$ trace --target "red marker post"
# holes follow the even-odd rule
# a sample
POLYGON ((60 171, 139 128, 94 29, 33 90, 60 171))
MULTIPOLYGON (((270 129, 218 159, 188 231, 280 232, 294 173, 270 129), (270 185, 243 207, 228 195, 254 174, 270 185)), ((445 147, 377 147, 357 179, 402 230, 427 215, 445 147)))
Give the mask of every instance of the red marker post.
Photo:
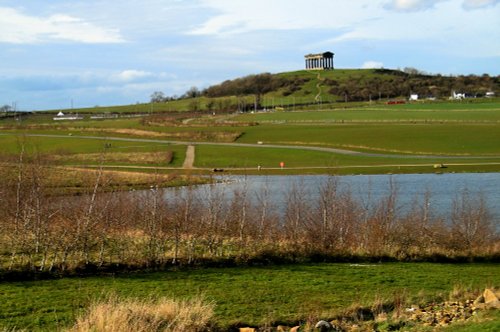
POLYGON ((285 163, 284 162, 280 162, 280 168, 283 169, 285 165, 285 163))

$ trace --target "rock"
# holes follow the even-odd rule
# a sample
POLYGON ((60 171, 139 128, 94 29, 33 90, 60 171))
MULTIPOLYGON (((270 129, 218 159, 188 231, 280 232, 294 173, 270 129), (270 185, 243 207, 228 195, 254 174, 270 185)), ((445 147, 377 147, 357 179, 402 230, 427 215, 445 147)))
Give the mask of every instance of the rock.
POLYGON ((329 322, 322 320, 320 320, 315 326, 316 329, 319 329, 320 332, 325 332, 332 331, 333 329, 333 325, 329 322))
POLYGON ((383 312, 379 314, 375 317, 375 322, 383 322, 388 320, 388 318, 387 313, 383 312))
POLYGON ((290 332, 299 332, 300 326, 294 326, 296 327, 292 327, 289 331, 290 332))
POLYGON ((277 332, 285 332, 289 330, 290 328, 288 326, 278 325, 276 329, 277 332))
POLYGON ((257 331, 256 328, 248 327, 241 327, 243 328, 239 328, 239 332, 255 332, 257 331))
POLYGON ((490 289, 485 289, 484 293, 483 291, 484 303, 490 306, 497 306, 499 301, 499 300, 495 293, 490 289))

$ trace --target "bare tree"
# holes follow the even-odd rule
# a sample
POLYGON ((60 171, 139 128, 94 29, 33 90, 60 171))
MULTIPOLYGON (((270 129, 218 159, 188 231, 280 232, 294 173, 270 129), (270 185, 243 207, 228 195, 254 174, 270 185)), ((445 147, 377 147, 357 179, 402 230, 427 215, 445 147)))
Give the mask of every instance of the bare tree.
POLYGON ((485 203, 484 198, 481 194, 476 197, 472 197, 468 191, 464 190, 459 197, 454 199, 451 217, 451 245, 456 250, 464 251, 471 255, 475 250, 489 245, 495 231, 491 223, 491 216, 485 203))

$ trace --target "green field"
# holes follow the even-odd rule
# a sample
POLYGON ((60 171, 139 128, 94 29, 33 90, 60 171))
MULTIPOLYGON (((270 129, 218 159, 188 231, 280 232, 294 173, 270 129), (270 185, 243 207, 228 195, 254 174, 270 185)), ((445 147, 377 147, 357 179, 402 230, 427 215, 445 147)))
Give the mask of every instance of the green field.
POLYGON ((14 155, 18 152, 23 141, 33 150, 52 155, 62 164, 75 165, 94 163, 98 152, 109 156, 107 165, 127 167, 151 166, 181 168, 185 157, 186 144, 197 144, 194 166, 202 171, 214 168, 223 168, 235 172, 250 172, 260 165, 264 168, 277 168, 280 162, 285 162, 288 173, 357 173, 434 172, 433 164, 446 164, 450 167, 439 171, 500 171, 500 102, 496 99, 480 99, 465 102, 445 101, 395 105, 377 104, 344 108, 340 106, 325 111, 267 112, 251 114, 186 114, 179 118, 162 115, 96 120, 87 117, 79 121, 53 121, 52 115, 36 114, 23 117, 21 122, 11 118, 0 120, 0 152, 14 155), (123 158, 124 153, 161 153, 172 150, 174 157, 171 163, 141 162, 141 158, 123 158), (321 150, 322 147, 349 150, 345 153, 321 150), (53 137, 30 136, 35 135, 57 135, 53 137), (112 138, 128 139, 132 141, 119 141, 112 138), (319 148, 310 151, 300 147, 319 148), (355 155, 348 151, 361 152, 355 155), (278 148, 287 145, 289 149, 278 148))
POLYGON ((449 155, 500 155, 500 125, 493 125, 489 124, 483 125, 472 124, 468 125, 456 124, 423 125, 397 124, 381 124, 377 125, 363 124, 354 124, 352 125, 326 125, 322 126, 306 125, 262 125, 248 128, 245 133, 239 141, 249 143, 260 141, 271 143, 335 147, 363 151, 367 151, 383 153, 449 155))
POLYGON ((320 264, 265 267, 235 268, 210 268, 110 276, 106 277, 67 278, 54 280, 0 283, 0 292, 2 299, 0 306, 0 327, 50 331, 72 324, 75 317, 93 300, 111 292, 133 297, 163 296, 181 298, 201 295, 216 304, 216 319, 220 326, 228 326, 237 323, 252 325, 262 325, 275 322, 285 322, 291 324, 311 317, 328 319, 352 304, 369 305, 378 299, 390 301, 398 297, 409 303, 418 303, 422 301, 447 299, 448 295, 456 286, 479 290, 487 286, 500 286, 500 266, 496 264, 441 264, 419 263, 381 263, 375 264, 320 264))

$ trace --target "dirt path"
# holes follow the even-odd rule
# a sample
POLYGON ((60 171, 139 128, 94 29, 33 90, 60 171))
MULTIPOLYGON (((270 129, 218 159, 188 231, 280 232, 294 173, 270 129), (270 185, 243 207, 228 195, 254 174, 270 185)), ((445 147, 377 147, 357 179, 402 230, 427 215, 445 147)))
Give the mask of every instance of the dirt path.
POLYGON ((183 164, 183 168, 186 169, 192 169, 194 164, 195 156, 195 146, 193 145, 188 145, 186 150, 186 154, 185 159, 183 164))

